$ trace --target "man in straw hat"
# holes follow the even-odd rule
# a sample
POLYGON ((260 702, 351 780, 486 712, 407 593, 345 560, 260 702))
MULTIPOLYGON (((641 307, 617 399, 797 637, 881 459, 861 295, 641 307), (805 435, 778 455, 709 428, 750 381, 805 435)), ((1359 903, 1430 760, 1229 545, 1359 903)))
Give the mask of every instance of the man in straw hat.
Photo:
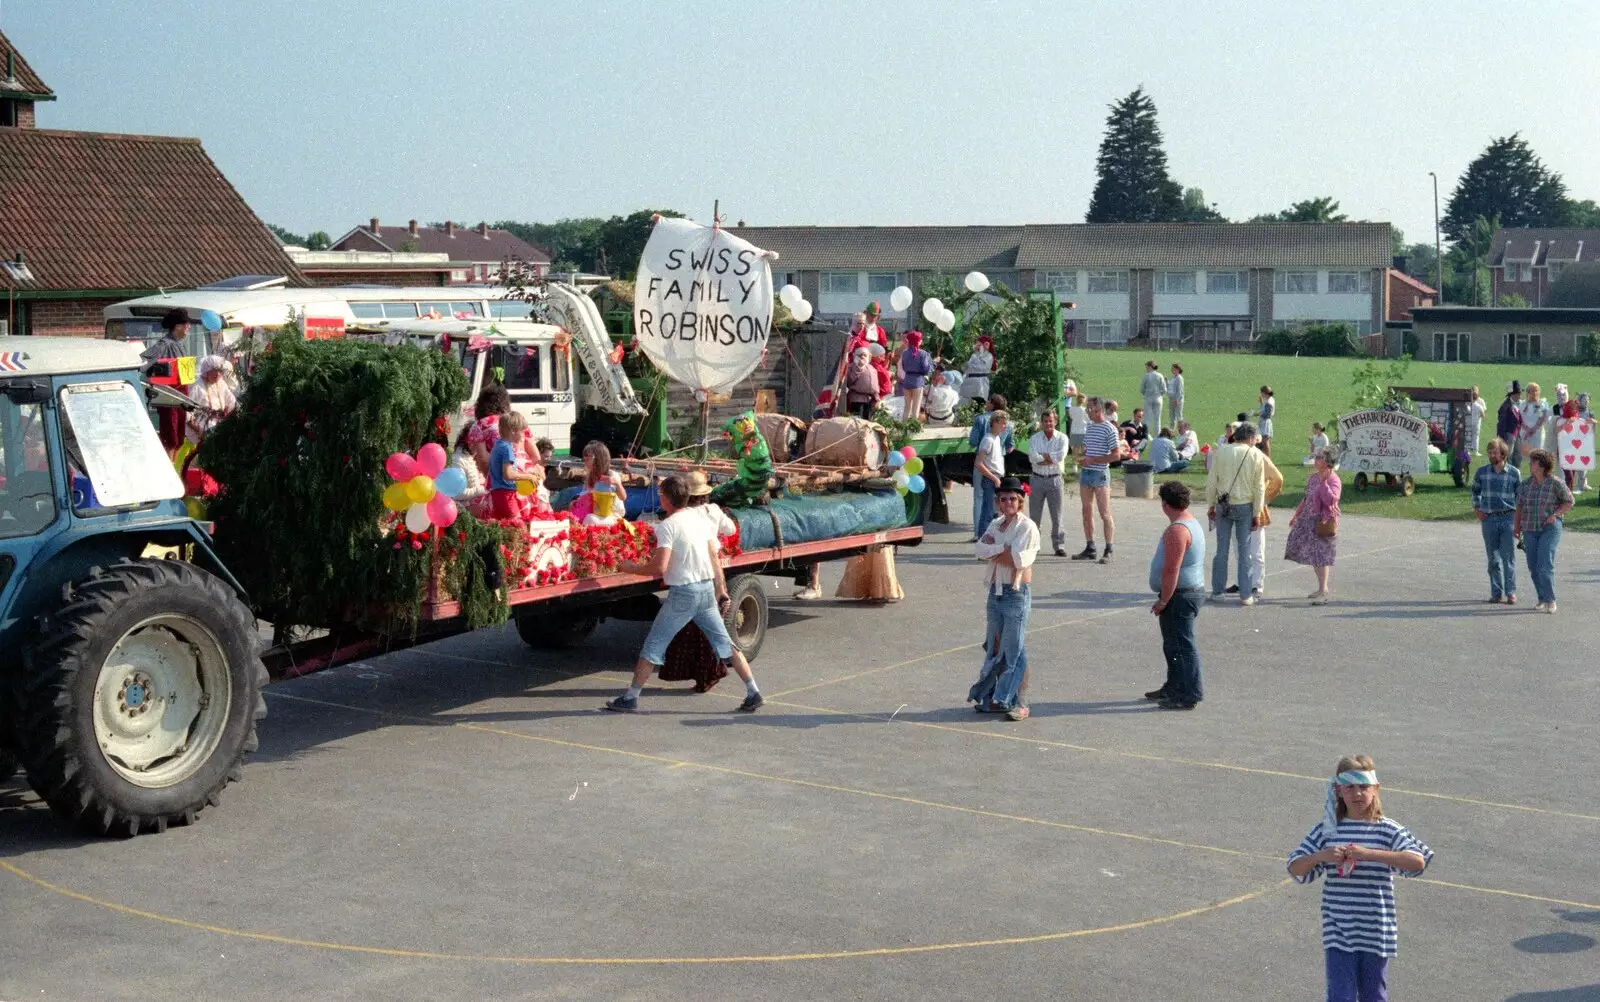
POLYGON ((666 517, 655 528, 657 546, 647 564, 620 563, 617 570, 662 578, 669 592, 654 621, 635 666, 631 684, 624 693, 604 704, 604 709, 615 712, 636 712, 641 691, 651 674, 665 663, 668 646, 681 629, 691 621, 701 629, 719 659, 730 661, 736 674, 746 685, 747 696, 737 709, 752 713, 764 703, 744 654, 732 642, 723 619, 730 602, 720 560, 720 545, 715 528, 703 514, 690 508, 689 479, 673 475, 662 480, 659 499, 666 517))
POLYGON ((1015 722, 1030 716, 1026 700, 1027 662, 1024 637, 1031 608, 1031 569, 1040 547, 1040 533, 1034 522, 1022 511, 1026 491, 1018 477, 1003 477, 995 490, 998 515, 981 532, 975 548, 977 558, 986 562, 986 627, 983 645, 985 660, 967 698, 980 713, 1004 713, 1015 722))

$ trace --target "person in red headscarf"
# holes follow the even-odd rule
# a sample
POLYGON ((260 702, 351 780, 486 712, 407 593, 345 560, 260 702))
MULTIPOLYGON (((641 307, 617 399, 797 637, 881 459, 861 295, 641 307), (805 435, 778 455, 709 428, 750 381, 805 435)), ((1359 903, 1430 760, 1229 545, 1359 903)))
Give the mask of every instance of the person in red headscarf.
POLYGON ((923 336, 920 331, 913 330, 906 333, 904 339, 905 347, 901 354, 899 364, 904 395, 904 405, 903 416, 905 420, 920 420, 922 399, 925 386, 934 369, 933 357, 922 347, 923 336))

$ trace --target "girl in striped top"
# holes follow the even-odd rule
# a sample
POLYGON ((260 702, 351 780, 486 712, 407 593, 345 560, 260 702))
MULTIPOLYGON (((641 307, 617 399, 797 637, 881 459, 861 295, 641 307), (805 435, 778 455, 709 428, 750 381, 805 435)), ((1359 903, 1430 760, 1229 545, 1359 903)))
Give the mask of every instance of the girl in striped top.
POLYGON ((1367 755, 1342 757, 1328 789, 1323 818, 1289 857, 1288 870, 1297 883, 1310 883, 1321 875, 1324 879, 1321 915, 1328 1002, 1387 1002, 1386 972, 1388 960, 1397 954, 1398 928, 1393 889, 1393 873, 1414 876, 1424 871, 1433 852, 1400 824, 1383 816, 1374 761, 1367 755))

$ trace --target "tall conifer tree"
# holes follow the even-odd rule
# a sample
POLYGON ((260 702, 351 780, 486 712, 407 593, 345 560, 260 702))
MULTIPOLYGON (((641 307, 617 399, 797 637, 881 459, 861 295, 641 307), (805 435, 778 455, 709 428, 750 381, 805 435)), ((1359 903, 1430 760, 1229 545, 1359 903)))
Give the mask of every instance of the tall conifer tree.
POLYGON ((1182 187, 1169 176, 1154 104, 1141 86, 1125 98, 1113 104, 1097 160, 1098 178, 1086 218, 1088 223, 1177 221, 1186 218, 1182 187))

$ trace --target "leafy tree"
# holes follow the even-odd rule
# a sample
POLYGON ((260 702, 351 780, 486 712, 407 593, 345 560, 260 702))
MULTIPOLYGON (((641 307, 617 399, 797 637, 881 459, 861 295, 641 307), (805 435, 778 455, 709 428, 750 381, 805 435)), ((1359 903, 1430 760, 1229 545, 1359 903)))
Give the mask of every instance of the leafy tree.
POLYGON ((1528 308, 1529 304, 1526 298, 1516 293, 1502 293, 1499 297, 1495 305, 1499 307, 1510 308, 1528 308))
POLYGON ((1251 222, 1345 222, 1349 217, 1338 211, 1340 202, 1330 197, 1322 197, 1304 200, 1294 203, 1288 208, 1279 212, 1260 215, 1251 218, 1251 222))
POLYGON ((1089 223, 1176 221, 1185 218, 1184 191, 1169 175, 1154 103, 1144 92, 1142 85, 1125 98, 1113 104, 1097 159, 1098 177, 1086 218, 1089 223))
POLYGON ((325 231, 318 230, 310 232, 306 237, 306 241, 303 245, 309 250, 316 251, 330 249, 332 242, 330 235, 325 231))
POLYGON ((280 243, 286 246, 306 246, 306 239, 276 224, 267 223, 267 228, 279 239, 280 243))
POLYGON ((551 271, 591 271, 631 280, 637 269, 637 263, 649 234, 654 216, 681 217, 682 213, 667 209, 644 209, 626 216, 570 218, 551 223, 496 222, 493 227, 509 231, 524 241, 546 248, 552 255, 551 271))
POLYGON ((1569 265, 1558 280, 1551 286, 1548 297, 1548 306, 1553 307, 1576 308, 1600 308, 1600 265, 1588 264, 1569 265))
POLYGON ((635 278, 639 259, 652 228, 654 216, 681 217, 681 213, 668 209, 643 209, 625 217, 613 216, 602 225, 599 232, 599 244, 596 263, 599 272, 627 279, 635 278))
POLYGON ((1451 195, 1441 226, 1447 237, 1454 245, 1471 238, 1478 219, 1498 219, 1501 226, 1511 227, 1561 226, 1568 220, 1569 204, 1561 175, 1547 169, 1519 134, 1495 139, 1467 168, 1451 195))
POLYGON ((1578 201, 1568 200, 1566 207, 1566 214, 1565 225, 1570 227, 1589 228, 1600 228, 1600 207, 1593 199, 1578 201))
POLYGON ((1472 284, 1472 305, 1480 306, 1488 299, 1479 277, 1486 267, 1495 232, 1500 228, 1499 218, 1486 219, 1480 216, 1475 220, 1471 229, 1458 240, 1456 250, 1460 253, 1470 269, 1472 284))
POLYGON ((1226 222, 1225 217, 1214 209, 1207 201, 1203 190, 1197 187, 1184 188, 1181 222, 1226 222))

